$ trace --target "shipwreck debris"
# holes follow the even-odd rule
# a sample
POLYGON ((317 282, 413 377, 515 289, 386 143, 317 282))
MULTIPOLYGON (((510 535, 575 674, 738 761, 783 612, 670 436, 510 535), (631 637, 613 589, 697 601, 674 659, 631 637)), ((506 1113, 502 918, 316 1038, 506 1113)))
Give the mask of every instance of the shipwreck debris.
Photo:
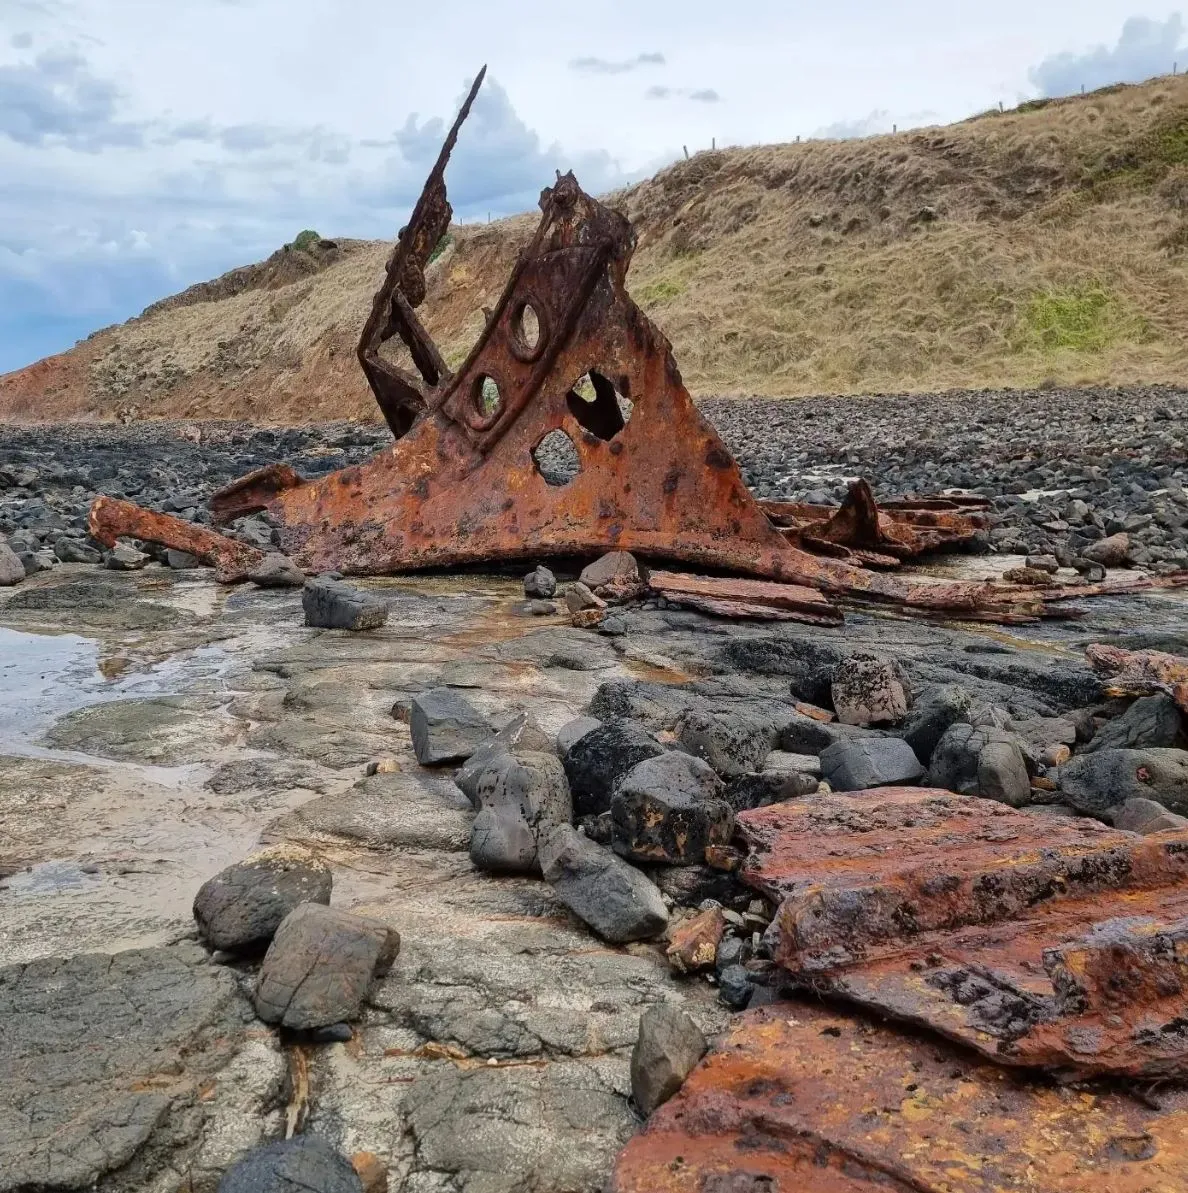
POLYGON ((1182 712, 1188 717, 1188 658, 1154 650, 1146 650, 1133 652, 1102 644, 1092 644, 1086 650, 1086 656, 1091 666, 1108 680, 1106 692, 1113 696, 1144 696, 1162 693, 1170 695, 1182 712))
POLYGON ((747 1012, 620 1154, 610 1186, 612 1193, 787 1193, 941 1193, 1082 1193, 1089 1189, 1134 1193, 1184 1189, 1181 1158, 1188 1133, 1188 1096, 1173 1090, 1161 1096, 1162 1110, 1116 1091, 1075 1089, 1025 1080, 995 1064, 973 1062, 953 1047, 803 998, 747 1012))
POLYGON ((1003 1064, 1040 1067, 1075 1076, 1106 1074, 1149 1079, 1188 1077, 1188 832, 1178 828, 1141 837, 1086 819, 1041 817, 986 800, 931 789, 883 787, 874 791, 812 797, 740 814, 737 823, 751 850, 740 877, 780 905, 768 934, 773 957, 794 985, 853 1002, 904 1022, 926 1026, 1003 1064))
MULTIPOLYGON (((1061 614, 1056 603, 1092 590, 999 585, 888 574, 906 557, 971 541, 986 527, 988 502, 976 497, 906 498, 878 505, 866 481, 855 483, 840 508, 756 500, 712 425, 699 413, 683 383, 669 342, 633 301, 625 285, 636 236, 626 216, 587 195, 570 172, 541 193, 542 219, 466 360, 452 372, 415 313, 427 293, 425 270, 452 217, 444 180, 445 167, 484 78, 479 71, 391 257, 358 345, 358 359, 396 442, 364 463, 308 481, 282 463, 255 471, 215 494, 210 504, 217 523, 266 510, 283 553, 306 573, 391 574, 435 567, 623 551, 790 585, 786 597, 685 585, 682 603, 726 616, 837 619, 836 611, 801 598, 801 589, 930 612, 1009 622, 1061 614), (416 376, 383 358, 380 349, 396 336, 408 347, 416 376), (563 437, 575 471, 541 463, 544 445, 563 437)), ((220 581, 243 579, 260 558, 175 518, 102 497, 91 509, 90 533, 108 546, 124 535, 189 551, 215 567, 220 581)))

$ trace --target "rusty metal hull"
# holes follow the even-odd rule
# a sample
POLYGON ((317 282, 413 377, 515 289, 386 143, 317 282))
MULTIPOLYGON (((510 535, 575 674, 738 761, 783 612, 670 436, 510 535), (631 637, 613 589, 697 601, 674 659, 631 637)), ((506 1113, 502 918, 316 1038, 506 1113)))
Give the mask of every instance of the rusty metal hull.
POLYGON ((613 1193, 1107 1193, 1184 1193, 1188 1188, 1188 1095, 1165 1094, 1161 1110, 1114 1091, 1062 1088, 974 1060, 961 1050, 809 1001, 794 1000, 745 1014, 619 1156, 610 1187, 613 1193))
POLYGON ((1110 1074, 1134 1077, 1188 1077, 1188 832, 1177 830, 1141 837, 1093 822, 1019 812, 994 802, 925 789, 889 788, 794 801, 739 815, 739 827, 750 849, 741 878, 781 902, 769 933, 774 958, 794 982, 935 1030, 1005 1064, 1038 1066, 1076 1074, 1110 1074))

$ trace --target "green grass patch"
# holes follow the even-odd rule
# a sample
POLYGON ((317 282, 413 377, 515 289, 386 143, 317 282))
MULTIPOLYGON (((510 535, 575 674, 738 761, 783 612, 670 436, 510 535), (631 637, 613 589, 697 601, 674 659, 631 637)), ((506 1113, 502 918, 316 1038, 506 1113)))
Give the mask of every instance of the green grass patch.
POLYGON ((685 282, 668 279, 660 279, 642 287, 639 291, 639 299, 643 304, 654 305, 673 300, 685 292, 686 286, 685 282))
POLYGON ((454 241, 453 234, 446 232, 431 253, 428 259, 428 263, 432 263, 438 259, 454 241))
POLYGON ((1144 342, 1152 337, 1146 320, 1132 312, 1104 286, 1095 281, 1062 288, 1046 290, 1033 294, 1019 314, 1013 338, 1015 350, 1039 349, 1043 351, 1069 350, 1087 353, 1101 352, 1119 342, 1144 342))
POLYGON ((321 238, 317 232, 311 229, 307 229, 298 233, 289 247, 296 251, 307 251, 319 242, 321 238))
POLYGON ((1085 185, 1098 192, 1121 186, 1146 190, 1155 185, 1176 167, 1188 164, 1188 109, 1181 108, 1170 113, 1150 130, 1118 149, 1108 151, 1088 164, 1084 179, 1085 185))

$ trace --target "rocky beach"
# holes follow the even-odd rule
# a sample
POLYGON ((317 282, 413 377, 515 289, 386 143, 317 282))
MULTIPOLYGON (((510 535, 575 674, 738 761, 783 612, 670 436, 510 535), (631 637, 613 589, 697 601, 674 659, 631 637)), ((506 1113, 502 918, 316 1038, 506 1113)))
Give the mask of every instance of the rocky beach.
MULTIPOLYGON (((1188 738, 1176 673, 1150 669, 1188 653, 1188 596, 1179 588, 1084 600, 1075 618, 1006 627, 847 609, 844 626, 719 620, 647 593, 620 600, 633 561, 542 561, 548 567, 322 582, 277 572, 268 582, 223 587, 184 553, 128 543, 108 552, 86 536, 86 511, 95 496, 116 496, 202 523, 209 493, 251 469, 282 460, 310 478, 367 458, 390 438, 380 427, 141 422, 4 427, 0 439, 0 681, 0 1193, 52 1190, 179 1193, 298 1188, 328 1193, 589 1193, 670 1187, 748 1193, 784 1188, 758 1176, 723 1177, 772 1145, 787 1101, 725 1126, 699 1103, 725 1055, 745 1055, 759 1032, 791 1032, 781 1056, 829 1045, 855 1025, 866 1042, 892 1039, 887 1020, 937 1023, 883 1002, 788 918, 801 889, 777 868, 780 833, 835 834, 839 853, 905 806, 902 841, 930 817, 985 806, 998 869, 1015 844, 1128 860, 1188 830, 1188 738), (611 604, 593 629, 573 625, 563 597, 579 576, 611 604), (713 1164, 687 1141, 735 1139, 713 1164)), ((989 577, 1027 567, 1077 583, 1105 572, 1157 576, 1188 566, 1188 391, 1162 388, 998 392, 786 401, 722 398, 701 403, 759 497, 831 502, 864 475, 880 497, 959 490, 993 498, 995 523, 969 552, 909 564, 919 574, 989 577)), ((932 1097, 957 1072, 968 1094, 993 1088, 989 1051, 1018 1052, 1060 1015, 1076 1021, 1033 1065, 1062 1073, 1086 1123, 1108 1122, 1111 1142, 1077 1156, 1086 1185, 1056 1184, 1057 1164, 1038 1144, 1029 1183, 978 1185, 971 1175, 941 1188, 1184 1188, 1173 1134, 1188 1102, 1159 1076, 1178 1054, 1171 1010, 1119 1056, 1087 1039, 1091 997, 1073 1008, 1059 977, 950 959, 937 929, 918 964, 948 1017, 915 1070, 932 1097)), ((860 1148, 813 1120, 820 1174, 864 1164, 861 1188, 922 1188, 877 1158, 878 1130, 860 1148)), ((1126 886, 1120 863, 1094 887, 1080 870, 1047 874, 1033 904, 1083 883, 1094 899, 1126 886)), ((908 1076, 882 1113, 910 1125, 923 1113, 908 1076)), ((1014 1082, 1023 1121, 1050 1092, 1046 1075, 1014 1082)), ((252 515, 233 533, 267 551, 273 528, 252 515)))

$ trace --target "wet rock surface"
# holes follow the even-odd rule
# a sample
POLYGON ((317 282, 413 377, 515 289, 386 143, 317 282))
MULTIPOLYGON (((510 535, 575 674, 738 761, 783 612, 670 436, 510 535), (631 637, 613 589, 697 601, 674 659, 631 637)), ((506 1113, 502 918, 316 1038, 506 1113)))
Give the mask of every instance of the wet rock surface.
POLYGON ((230 1169, 219 1184, 218 1193, 364 1193, 363 1183, 349 1161, 324 1142, 313 1137, 299 1137, 294 1139, 267 1145, 248 1154, 230 1169))
POLYGON ((6 1078, 0 1086, 0 1190, 109 1188, 129 1191, 145 1188, 183 1158, 210 1182, 237 1151, 277 1128, 284 1065, 275 1046, 254 1027, 254 1017, 232 973, 209 963, 201 948, 183 944, 167 948, 49 958, 0 970, 0 1061, 6 1078), (215 1098, 201 1096, 207 1083, 215 1098))

